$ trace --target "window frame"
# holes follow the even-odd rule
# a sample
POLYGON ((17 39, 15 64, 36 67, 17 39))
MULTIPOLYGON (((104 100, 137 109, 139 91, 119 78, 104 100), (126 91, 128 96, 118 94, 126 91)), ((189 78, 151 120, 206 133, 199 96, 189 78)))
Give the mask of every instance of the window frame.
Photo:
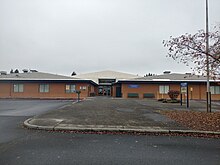
POLYGON ((48 84, 39 84, 39 93, 49 93, 50 91, 50 85, 48 84), (43 88, 42 89, 42 87, 43 87, 43 88))
POLYGON ((76 84, 66 84, 65 87, 65 93, 76 93, 76 84), (69 86, 69 89, 66 87, 69 86))
POLYGON ((83 91, 87 90, 87 86, 80 86, 80 90, 84 90, 83 91))
POLYGON ((169 90, 170 90, 170 86, 168 85, 159 85, 159 94, 168 94, 169 90))
POLYGON ((20 83, 16 83, 18 84, 13 84, 13 92, 16 93, 23 93, 24 91, 24 84, 20 83), (17 86, 17 90, 16 88, 17 86))
POLYGON ((210 86, 210 90, 211 94, 216 95, 220 94, 220 86, 210 86))

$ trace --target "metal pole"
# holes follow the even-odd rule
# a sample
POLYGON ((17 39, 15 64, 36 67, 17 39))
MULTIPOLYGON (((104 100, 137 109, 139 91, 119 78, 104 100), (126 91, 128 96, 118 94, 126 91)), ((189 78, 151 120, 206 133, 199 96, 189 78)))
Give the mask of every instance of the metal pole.
POLYGON ((187 85, 187 108, 189 108, 189 94, 188 87, 188 83, 187 85))
POLYGON ((210 92, 210 86, 209 75, 210 77, 209 68, 209 54, 208 56, 209 50, 209 38, 208 31, 209 33, 208 18, 208 0, 206 0, 206 59, 207 69, 206 67, 207 73, 207 95, 206 93, 207 99, 207 112, 211 112, 211 107, 210 92))
POLYGON ((182 98, 182 92, 180 95, 180 105, 182 106, 183 103, 181 102, 183 101, 182 98))

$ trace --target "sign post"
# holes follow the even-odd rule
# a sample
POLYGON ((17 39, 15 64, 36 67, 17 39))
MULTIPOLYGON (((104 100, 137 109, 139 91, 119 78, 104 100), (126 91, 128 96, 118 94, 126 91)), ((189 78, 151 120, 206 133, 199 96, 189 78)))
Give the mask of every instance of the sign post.
POLYGON ((181 106, 182 104, 182 96, 183 94, 186 95, 187 99, 186 100, 186 105, 188 109, 189 107, 189 96, 188 87, 188 83, 182 83, 180 84, 181 88, 181 106))
POLYGON ((78 97, 77 101, 78 100, 79 103, 80 99, 80 95, 81 91, 79 90, 76 91, 78 97))

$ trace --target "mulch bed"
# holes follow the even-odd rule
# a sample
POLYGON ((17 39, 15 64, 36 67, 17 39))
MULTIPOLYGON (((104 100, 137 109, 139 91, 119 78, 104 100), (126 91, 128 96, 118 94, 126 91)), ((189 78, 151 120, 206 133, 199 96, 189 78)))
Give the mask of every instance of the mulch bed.
POLYGON ((179 123, 184 126, 193 130, 211 131, 220 132, 220 112, 212 112, 212 113, 193 111, 160 111, 160 113, 165 115, 179 123))

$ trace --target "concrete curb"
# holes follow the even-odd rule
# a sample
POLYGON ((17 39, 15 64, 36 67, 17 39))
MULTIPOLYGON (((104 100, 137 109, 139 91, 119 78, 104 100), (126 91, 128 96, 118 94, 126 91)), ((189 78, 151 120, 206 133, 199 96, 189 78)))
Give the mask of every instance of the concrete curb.
POLYGON ((33 119, 31 118, 28 119, 24 121, 24 126, 28 128, 33 129, 47 130, 53 130, 54 128, 54 126, 42 126, 30 124, 29 121, 30 121, 33 119))
POLYGON ((107 127, 103 125, 75 125, 69 126, 65 125, 63 126, 59 126, 59 124, 57 124, 53 126, 45 126, 35 125, 28 123, 34 118, 30 118, 24 121, 24 126, 30 129, 46 130, 53 131, 89 131, 98 132, 102 131, 115 132, 125 132, 148 133, 154 133, 169 134, 173 133, 182 134, 195 134, 214 135, 220 135, 220 132, 207 131, 193 130, 176 130, 166 129, 162 129, 155 127, 151 127, 145 128, 147 127, 135 128, 130 128, 123 126, 113 126, 107 127))

